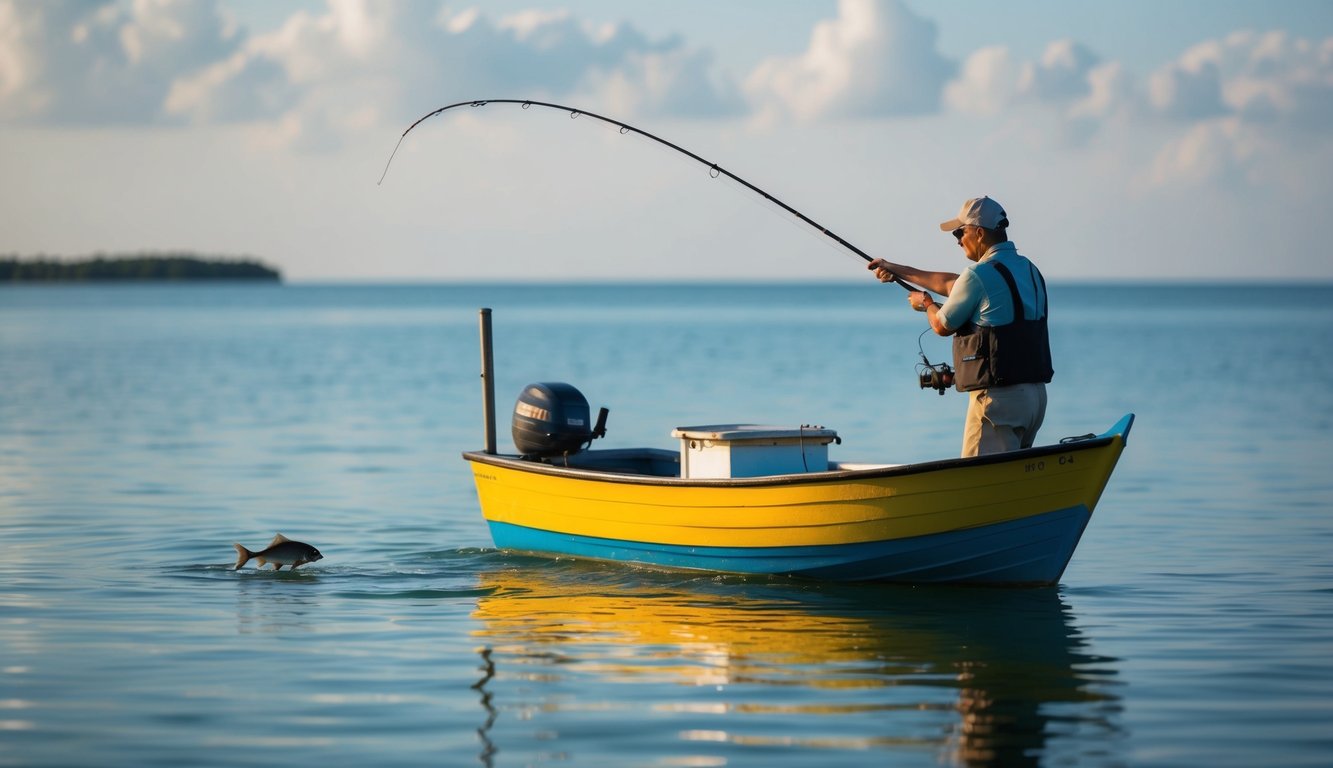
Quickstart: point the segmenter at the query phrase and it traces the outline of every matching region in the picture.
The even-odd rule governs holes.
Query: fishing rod
[[[872,257],[845,239],[771,194],[720,166],[674,143],[621,121],[583,110],[553,103],[530,100],[504,99],[491,99],[459,102],[442,107],[428,113],[411,124],[400,137],[385,167],[378,184],[382,183],[397,152],[407,135],[421,123],[444,112],[461,107],[481,107],[490,104],[518,104],[525,110],[535,106],[568,112],[571,119],[586,116],[618,127],[621,134],[634,133],[654,141],[680,153],[708,167],[712,177],[724,176],[740,184],[791,214],[862,258],[867,262],[874,261]],[[893,281],[909,291],[919,291],[923,290],[904,281],[895,274]]]

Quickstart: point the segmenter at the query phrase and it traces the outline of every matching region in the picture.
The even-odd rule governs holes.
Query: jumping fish
[[[292,570],[303,564],[323,559],[321,553],[314,547],[304,543],[291,540],[278,533],[266,549],[254,553],[238,543],[233,545],[238,552],[238,560],[234,570],[240,570],[250,559],[256,559],[260,568],[269,563],[273,563],[275,571],[280,570],[283,565],[290,565]]]

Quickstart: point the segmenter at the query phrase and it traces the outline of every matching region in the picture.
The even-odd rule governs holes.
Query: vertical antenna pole
[[[485,454],[496,454],[496,429],[494,399],[494,370],[492,340],[491,308],[481,308],[479,312],[482,371],[484,424],[485,434]]]

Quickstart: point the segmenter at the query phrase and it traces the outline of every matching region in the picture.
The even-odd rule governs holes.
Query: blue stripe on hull
[[[662,567],[759,574],[783,574],[837,581],[952,582],[962,583],[1051,584],[1059,580],[1092,514],[1083,504],[1078,506],[999,524],[906,539],[838,545],[779,547],[696,547],[635,542],[558,533],[499,522],[488,522],[495,545],[502,549],[638,563]]]

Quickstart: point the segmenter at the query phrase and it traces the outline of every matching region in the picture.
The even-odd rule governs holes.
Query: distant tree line
[[[0,257],[0,282],[115,281],[255,280],[279,281],[282,277],[278,271],[253,260],[209,258],[187,253],[155,253],[151,254],[98,254],[92,257],[73,259],[48,258],[44,256],[22,259],[13,255]]]

